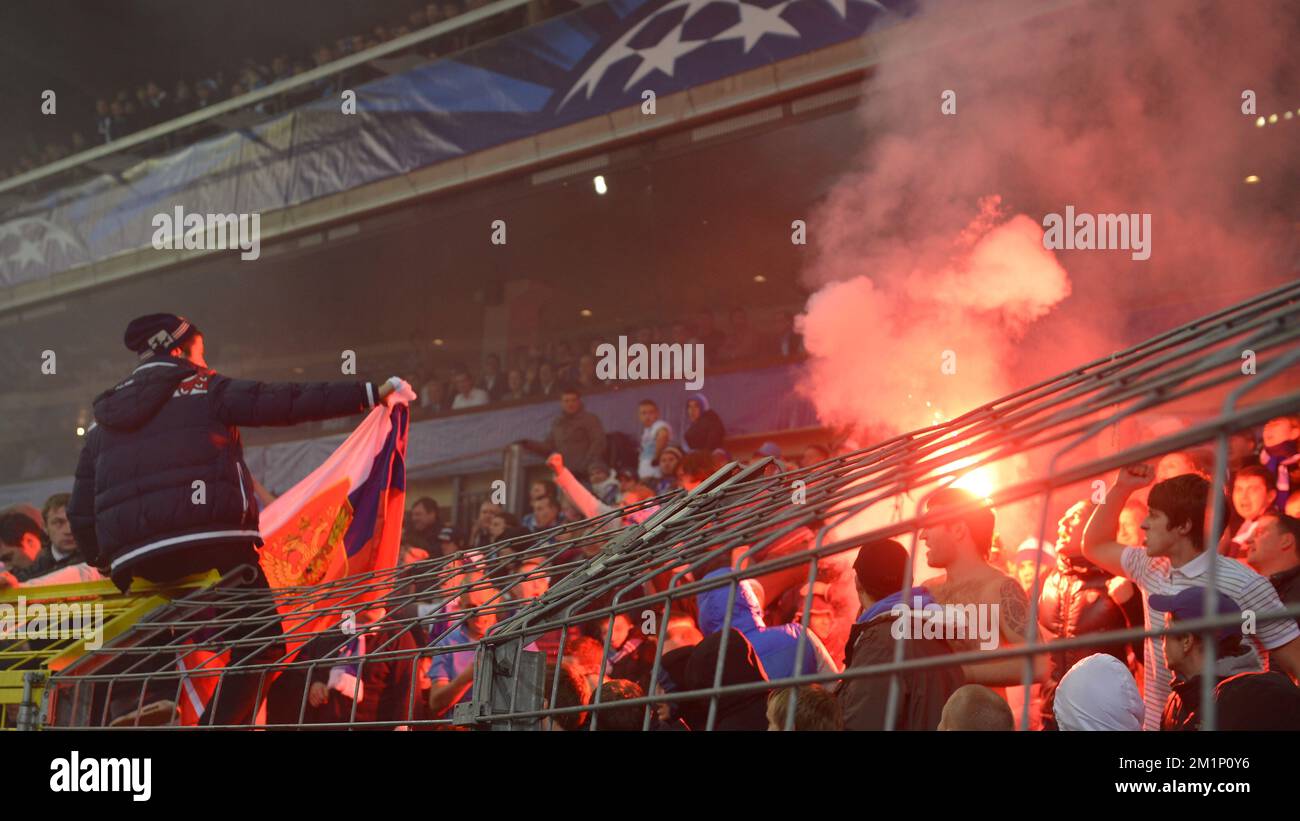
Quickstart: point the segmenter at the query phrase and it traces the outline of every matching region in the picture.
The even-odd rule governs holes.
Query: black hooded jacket
[[[684,440],[689,448],[693,450],[705,450],[710,451],[723,447],[726,436],[725,426],[718,414],[705,405],[699,418],[689,426],[684,435]]]
[[[767,729],[766,706],[768,690],[759,690],[736,694],[719,695],[714,729],[719,731],[736,730],[752,730],[763,731]],[[753,647],[743,633],[734,628],[730,630],[723,664],[721,685],[731,685],[765,682],[768,678]],[[717,632],[707,636],[693,648],[683,674],[684,680],[682,690],[705,690],[713,687],[721,648],[722,632]],[[706,729],[710,698],[680,702],[679,713],[691,730],[700,731]]]
[[[1199,675],[1188,678],[1175,674],[1171,686],[1171,690],[1162,715],[1160,730],[1165,731],[1195,731],[1200,729],[1202,721],[1201,700],[1202,679]],[[1257,671],[1259,663],[1258,657],[1244,645],[1236,655],[1215,658],[1215,686],[1238,673]]]
[[[358,414],[373,406],[379,397],[376,385],[365,382],[302,383],[268,383],[231,379],[182,359],[157,355],[137,367],[128,378],[94,400],[94,418],[78,463],[68,514],[70,526],[87,562],[118,577],[130,574],[131,567],[143,559],[220,542],[241,542],[260,545],[259,512],[248,468],[244,465],[238,425],[273,426]]]
[[[1123,608],[1111,598],[1108,588],[1109,574],[1084,558],[1062,554],[1057,556],[1057,566],[1044,581],[1038,609],[1038,623],[1059,638],[1074,638],[1088,634],[1121,630],[1131,626]],[[1085,657],[1097,652],[1107,653],[1126,663],[1127,653],[1123,642],[1100,647],[1091,647],[1051,652],[1049,656],[1049,677],[1042,689],[1042,717],[1046,727],[1055,729],[1053,706],[1055,691],[1061,680],[1071,667]]]

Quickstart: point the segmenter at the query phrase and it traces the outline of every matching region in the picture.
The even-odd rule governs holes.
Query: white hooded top
[[[1079,661],[1062,678],[1055,693],[1054,712],[1058,726],[1063,731],[1127,730],[1138,731],[1142,726],[1144,707],[1133,675],[1125,665],[1112,655],[1098,652]]]

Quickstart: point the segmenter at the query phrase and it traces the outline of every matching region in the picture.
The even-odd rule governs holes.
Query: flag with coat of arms
[[[260,562],[272,589],[278,591],[277,606],[286,640],[286,659],[291,659],[313,633],[339,626],[342,608],[357,612],[389,592],[381,587],[324,596],[304,590],[350,576],[396,567],[398,557],[405,502],[405,459],[409,419],[407,403],[415,397],[407,385],[392,395],[391,404],[376,406],[350,436],[318,468],[269,505],[259,516],[264,546],[259,550]],[[179,659],[182,673],[181,724],[196,725],[219,680],[230,654],[197,647]],[[268,676],[262,696],[272,679]]]

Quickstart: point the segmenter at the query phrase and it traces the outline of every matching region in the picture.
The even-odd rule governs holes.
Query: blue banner
[[[229,132],[162,158],[147,160],[123,173],[126,185],[106,175],[19,206],[0,219],[0,285],[12,286],[151,245],[154,215],[182,206],[191,214],[265,213],[281,209],[642,103],[642,91],[670,94],[851,39],[873,27],[897,21],[912,13],[911,0],[609,0],[513,33],[445,59],[356,88],[357,114],[343,117],[337,89],[322,90],[322,98],[241,133]]]

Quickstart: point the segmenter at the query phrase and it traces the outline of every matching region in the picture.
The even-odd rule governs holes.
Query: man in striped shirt
[[[1109,572],[1129,578],[1142,592],[1146,613],[1146,628],[1165,624],[1165,613],[1150,607],[1151,595],[1169,596],[1189,587],[1210,585],[1211,562],[1214,566],[1216,589],[1230,597],[1244,612],[1253,611],[1259,615],[1283,609],[1276,592],[1269,581],[1239,562],[1205,549],[1205,519],[1211,483],[1196,475],[1180,475],[1154,485],[1148,499],[1149,512],[1141,527],[1146,533],[1146,548],[1126,547],[1115,541],[1120,514],[1130,494],[1151,482],[1154,472],[1149,464],[1138,464],[1121,470],[1104,504],[1097,507],[1084,532],[1083,551],[1086,558]],[[1254,639],[1264,660],[1294,678],[1300,675],[1300,631],[1293,619],[1259,619]],[[1172,676],[1154,639],[1144,641],[1144,729],[1156,730],[1169,695]]]

